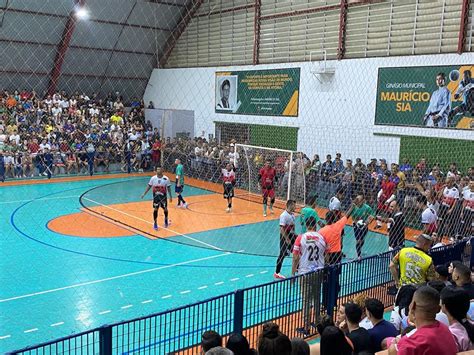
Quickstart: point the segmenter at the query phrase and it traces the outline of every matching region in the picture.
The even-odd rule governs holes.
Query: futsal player
[[[267,215],[267,208],[268,200],[270,197],[270,213],[273,214],[273,205],[275,201],[275,184],[277,180],[276,170],[271,166],[271,162],[268,158],[265,162],[264,167],[260,169],[258,177],[262,189],[263,203],[263,216],[266,217]]]
[[[389,208],[390,203],[396,199],[395,193],[396,187],[395,183],[390,179],[391,173],[386,171],[383,176],[381,184],[381,188],[377,195],[377,214],[388,214]],[[382,218],[379,219],[377,219],[377,223],[375,229],[382,228]]]
[[[153,229],[158,230],[157,218],[158,216],[158,211],[160,207],[164,210],[164,226],[166,229],[169,225],[168,215],[167,200],[167,192],[169,195],[169,200],[172,204],[171,183],[167,176],[163,175],[163,171],[161,167],[156,167],[156,175],[152,176],[149,182],[145,191],[141,196],[142,200],[151,188],[153,192],[153,214],[154,224]]]
[[[358,195],[354,202],[355,205],[352,211],[351,215],[353,222],[353,226],[354,234],[356,241],[356,249],[357,255],[359,262],[361,259],[362,249],[365,242],[365,239],[368,233],[368,226],[374,219],[374,212],[370,206],[366,204],[363,195]]]
[[[292,200],[288,200],[286,204],[286,208],[280,216],[279,222],[280,230],[280,248],[279,255],[277,260],[275,272],[273,276],[277,279],[283,279],[286,277],[280,274],[284,259],[287,254],[291,252],[294,243],[296,239],[295,228],[295,218],[294,213],[296,205],[296,201]]]
[[[178,199],[178,203],[177,205],[179,209],[182,205],[182,207],[187,209],[187,205],[185,201],[182,196],[182,194],[184,187],[184,169],[180,159],[175,159],[176,168],[175,173],[176,173],[175,190]]]
[[[235,178],[235,172],[234,172],[232,164],[228,163],[227,162],[226,167],[227,168],[222,169],[223,186],[224,190],[223,195],[226,200],[227,198],[228,205],[225,212],[230,213],[232,210],[232,199],[234,196],[234,188],[236,179]]]
[[[301,233],[306,233],[307,229],[306,228],[307,220],[311,217],[313,217],[320,228],[324,227],[325,223],[321,221],[316,210],[317,202],[317,196],[313,194],[308,199],[307,203],[305,207],[301,209],[300,213]],[[317,226],[314,226],[314,230],[317,230]]]

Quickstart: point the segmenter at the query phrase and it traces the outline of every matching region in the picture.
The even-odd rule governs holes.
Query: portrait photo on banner
[[[237,95],[238,75],[227,75],[225,76],[216,76],[216,85],[215,89],[216,105],[216,110],[226,110],[233,111],[237,104]]]

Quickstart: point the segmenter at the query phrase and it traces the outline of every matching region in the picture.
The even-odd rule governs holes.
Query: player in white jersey
[[[292,275],[305,275],[300,278],[303,306],[303,311],[304,327],[295,329],[305,335],[309,335],[309,331],[311,323],[317,324],[319,320],[320,310],[320,299],[322,278],[325,261],[325,252],[327,248],[327,244],[323,236],[316,232],[316,219],[311,216],[306,221],[307,232],[297,237],[293,249]],[[313,306],[313,317],[311,317],[311,309]]]
[[[286,204],[286,208],[280,216],[279,222],[280,230],[280,242],[279,244],[280,248],[279,255],[277,260],[275,272],[273,276],[277,279],[284,279],[285,277],[280,273],[283,263],[284,259],[287,254],[291,252],[294,243],[296,238],[295,231],[295,217],[294,213],[296,205],[296,201],[292,200],[288,200]]]
[[[156,167],[156,175],[152,176],[149,182],[145,191],[141,196],[142,200],[151,188],[153,192],[153,214],[154,224],[153,229],[158,230],[157,218],[158,216],[158,211],[160,207],[164,210],[164,226],[166,229],[169,225],[168,215],[167,200],[167,192],[169,195],[169,200],[172,204],[171,183],[167,176],[163,175],[163,171],[161,167]]]
[[[235,173],[232,165],[233,164],[227,163],[225,169],[222,169],[222,175],[224,192],[223,193],[224,198],[227,199],[228,205],[226,210],[229,214],[232,210],[232,199],[234,196],[234,187],[236,179],[235,178]]]
[[[421,218],[421,222],[423,226],[423,234],[431,235],[437,232],[437,219],[438,221],[437,215],[434,209],[430,208],[427,204],[427,200],[426,196],[422,195],[417,198],[418,208],[422,210]]]
[[[461,215],[461,218],[463,222],[463,226],[461,234],[464,237],[469,237],[474,235],[474,180],[470,179],[468,187],[463,190],[463,207]]]

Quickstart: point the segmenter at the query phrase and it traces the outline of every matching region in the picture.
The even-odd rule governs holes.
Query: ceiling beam
[[[49,95],[53,95],[56,90],[58,81],[61,74],[62,65],[63,65],[66,54],[77,22],[76,9],[79,7],[83,8],[85,4],[85,0],[75,0],[73,8],[70,12],[67,20],[65,26],[61,39],[57,47],[56,54],[47,91]]]
[[[159,67],[162,68],[165,66],[171,53],[180,37],[184,32],[197,11],[198,11],[204,1],[205,0],[190,0],[184,11],[185,13],[181,20],[176,27],[172,32],[168,38],[165,44],[163,54],[159,60]]]
[[[162,0],[144,0],[144,2],[146,2],[158,4],[170,6],[181,7],[185,7],[185,5],[184,4],[174,3],[170,1]]]

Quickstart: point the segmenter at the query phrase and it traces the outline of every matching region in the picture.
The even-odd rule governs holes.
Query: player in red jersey
[[[377,195],[378,199],[377,210],[377,215],[384,213],[388,213],[390,203],[396,198],[395,193],[396,188],[396,184],[390,179],[391,173],[387,171],[383,175],[381,184],[381,188]],[[377,219],[377,224],[375,228],[382,228],[382,221],[379,219]]]
[[[265,162],[264,167],[260,169],[258,177],[259,181],[261,185],[263,198],[263,209],[264,213],[263,214],[265,218],[267,215],[267,210],[268,198],[270,198],[270,213],[274,214],[273,213],[273,205],[275,201],[275,184],[277,180],[276,170],[271,166],[271,162],[268,158]]]
[[[227,199],[228,205],[226,212],[229,213],[232,211],[232,199],[234,196],[235,177],[235,173],[232,164],[228,163],[227,163],[225,169],[222,169],[222,173],[224,193],[223,194],[224,198]]]

